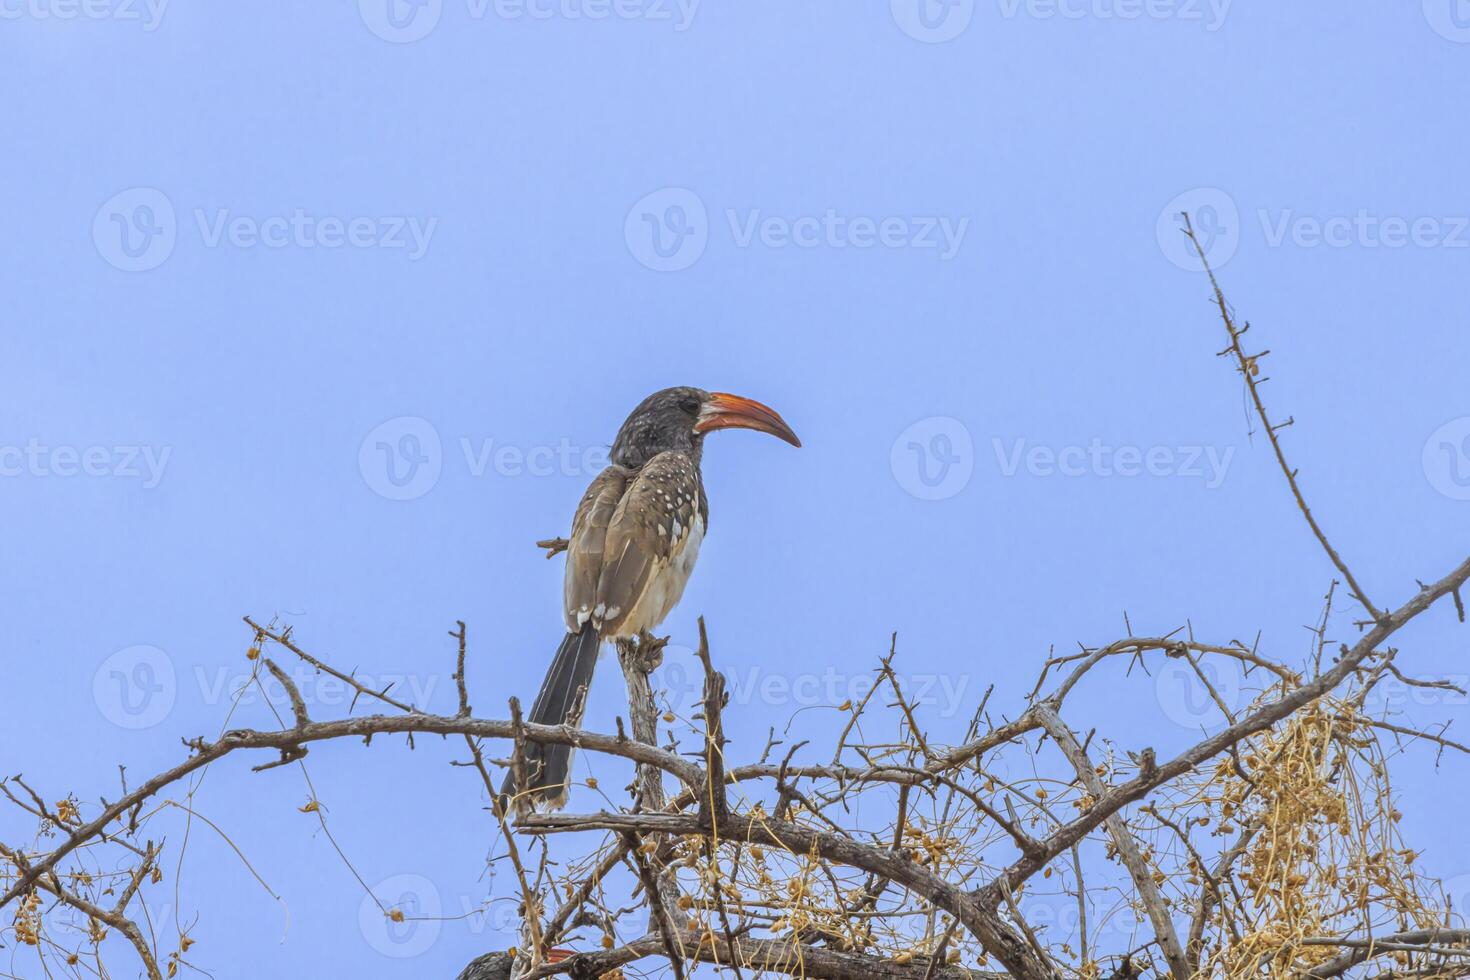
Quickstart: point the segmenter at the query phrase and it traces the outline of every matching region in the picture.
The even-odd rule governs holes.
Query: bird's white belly
[[[697,516],[691,527],[687,529],[685,541],[672,553],[667,561],[658,563],[652,571],[648,584],[638,602],[619,625],[618,634],[622,636],[635,636],[641,631],[651,631],[661,624],[668,614],[680,600],[686,584],[696,563],[705,528],[703,519]]]

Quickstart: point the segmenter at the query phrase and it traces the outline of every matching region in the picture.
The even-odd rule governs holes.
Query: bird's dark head
[[[751,399],[724,393],[714,393],[691,387],[673,387],[654,393],[637,406],[620,428],[611,450],[612,463],[638,468],[660,452],[675,450],[689,453],[698,461],[704,435],[713,430],[725,428],[748,428],[769,433],[799,448],[801,442],[783,419],[772,409]]]

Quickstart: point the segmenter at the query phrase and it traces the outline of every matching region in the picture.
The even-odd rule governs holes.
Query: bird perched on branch
[[[591,482],[576,511],[566,549],[564,612],[568,632],[558,648],[527,721],[546,725],[578,724],[602,642],[644,635],[658,626],[680,599],[706,532],[709,509],[700,470],[704,436],[721,428],[747,428],[771,434],[797,447],[799,438],[774,410],[751,399],[689,387],[674,387],[650,395],[626,418],[611,447],[610,465]],[[513,795],[521,808],[558,809],[566,800],[572,747],[528,742],[524,747],[526,786],[518,797],[513,772],[502,786],[500,802],[504,811]]]

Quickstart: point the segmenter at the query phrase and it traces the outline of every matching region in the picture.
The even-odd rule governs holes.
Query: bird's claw
[[[668,644],[670,637],[655,637],[643,629],[636,637],[620,640],[618,644],[621,655],[645,673],[655,670],[662,664],[664,647]]]
[[[655,669],[662,664],[663,656],[663,651],[669,642],[670,636],[658,637],[653,636],[646,631],[640,631],[638,641],[640,655],[648,665],[649,670]]]

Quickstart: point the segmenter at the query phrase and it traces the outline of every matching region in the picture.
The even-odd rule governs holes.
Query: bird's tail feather
[[[579,632],[569,632],[561,643],[527,719],[530,723],[547,725],[578,724],[580,715],[596,664],[600,643],[597,628],[589,621]],[[533,806],[556,809],[565,802],[569,781],[572,746],[527,742],[524,746],[526,784],[524,794],[516,799],[523,809]],[[502,786],[500,800],[502,811],[506,812],[517,790],[513,773],[508,773]]]

